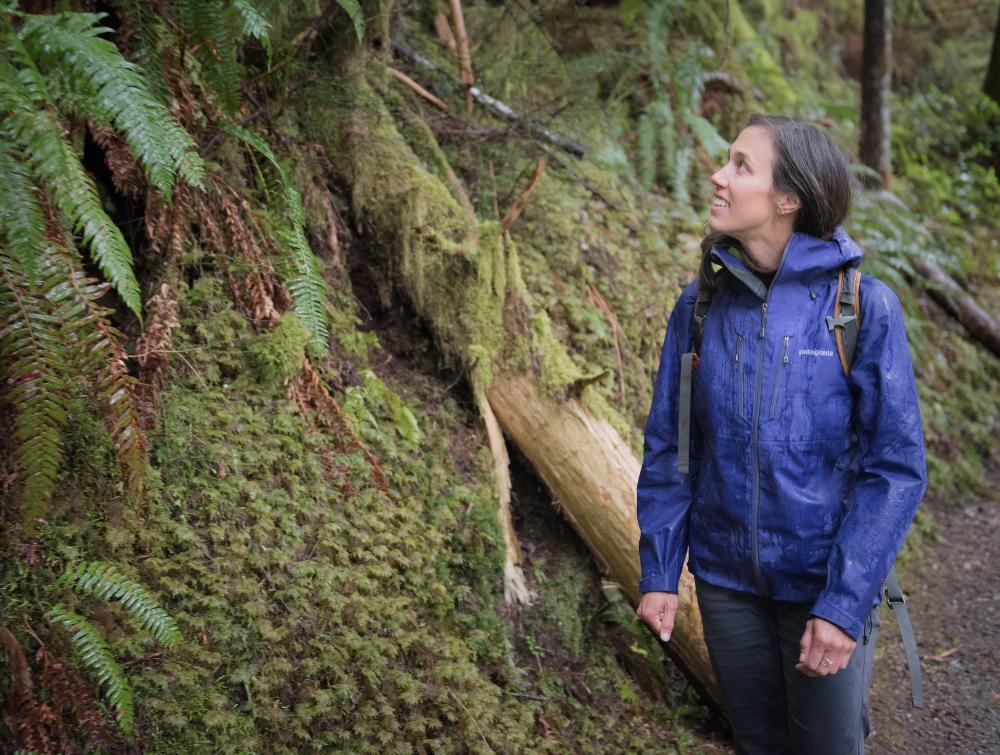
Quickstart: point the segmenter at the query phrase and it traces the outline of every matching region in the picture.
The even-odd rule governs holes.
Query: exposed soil
[[[909,684],[904,652],[895,618],[883,614],[871,698],[873,734],[868,741],[869,753],[956,753],[995,753],[1000,751],[1000,575],[997,556],[1000,547],[1000,506],[996,501],[974,500],[931,504],[940,537],[917,568],[901,576],[920,652],[924,684],[924,709],[910,707]],[[1000,489],[1000,476],[993,474],[994,490]]]

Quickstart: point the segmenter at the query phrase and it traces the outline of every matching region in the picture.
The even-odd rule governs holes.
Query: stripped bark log
[[[560,402],[544,397],[531,377],[507,373],[496,376],[487,393],[490,404],[507,433],[548,486],[567,517],[585,542],[602,570],[619,584],[634,604],[638,603],[640,570],[637,556],[638,530],[635,493],[640,463],[611,424],[594,417],[575,399]],[[701,618],[697,606],[692,576],[684,569],[679,590],[679,609],[669,647],[706,695],[717,704],[721,701],[703,639]]]
[[[995,355],[1000,357],[1000,324],[986,311],[953,279],[931,259],[913,256],[909,258],[910,266],[929,283],[927,290],[932,299],[964,326],[971,336],[988,348]]]

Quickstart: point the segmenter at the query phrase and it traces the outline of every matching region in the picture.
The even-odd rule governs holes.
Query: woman
[[[729,162],[711,177],[715,190],[699,279],[684,290],[669,319],[645,433],[644,456],[637,487],[642,597],[637,613],[665,641],[673,628],[680,572],[688,551],[710,657],[728,710],[738,750],[743,753],[862,754],[868,729],[866,703],[881,589],[926,487],[925,450],[916,390],[899,301],[887,286],[871,276],[861,276],[858,341],[849,373],[845,373],[828,317],[834,313],[839,270],[859,264],[863,252],[841,227],[851,204],[851,180],[844,153],[819,129],[788,118],[755,115],[731,146]],[[714,292],[702,325],[700,347],[691,384],[689,473],[677,461],[681,355],[692,350],[693,309],[699,289]]]

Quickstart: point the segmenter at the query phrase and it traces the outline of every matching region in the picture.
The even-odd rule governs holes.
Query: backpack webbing
[[[839,270],[837,296],[833,317],[827,316],[828,329],[834,331],[839,356],[845,375],[849,375],[860,328],[860,273],[855,266],[848,269],[852,280],[844,286],[844,269]],[[914,708],[923,708],[922,676],[917,646],[905,601],[894,566],[892,566],[883,588],[886,601],[896,617],[907,658],[911,684],[911,702]]]
[[[861,275],[857,267],[848,267],[849,283],[845,286],[845,268],[839,269],[836,297],[833,316],[826,316],[827,328],[834,332],[838,353],[845,375],[849,375],[856,348],[860,326],[860,285]],[[713,295],[699,288],[694,308],[692,324],[693,347],[691,351],[682,355],[680,369],[680,400],[678,416],[678,455],[677,470],[679,474],[689,474],[690,411],[691,403],[692,373],[699,357],[704,323]],[[911,702],[914,708],[923,708],[922,676],[916,642],[905,601],[893,565],[883,587],[887,603],[896,617],[907,658],[911,684]]]

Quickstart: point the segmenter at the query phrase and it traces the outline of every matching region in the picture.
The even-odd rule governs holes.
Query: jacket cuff
[[[811,615],[825,620],[837,626],[856,642],[861,635],[864,625],[862,621],[853,617],[825,598],[821,597],[815,603],[810,611]]]
[[[640,580],[639,587],[640,593],[653,592],[663,592],[678,593],[679,576],[675,577],[664,574],[648,576]]]

